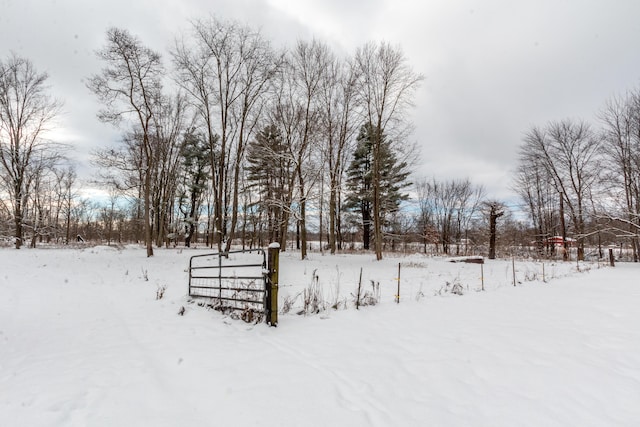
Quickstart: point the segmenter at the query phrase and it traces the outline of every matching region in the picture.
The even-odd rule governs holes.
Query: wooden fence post
[[[610,265],[611,267],[615,267],[615,263],[613,249],[611,248],[609,248],[609,257]]]
[[[266,322],[271,326],[277,326],[278,318],[278,286],[279,264],[279,259],[280,245],[277,243],[271,243],[268,248],[268,281],[267,285],[266,312],[267,313]]]

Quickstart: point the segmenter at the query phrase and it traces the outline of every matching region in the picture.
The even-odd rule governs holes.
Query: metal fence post
[[[277,243],[271,243],[268,248],[268,278],[269,278],[267,286],[267,323],[271,326],[277,326],[278,318],[278,281],[280,245]]]
[[[400,299],[400,281],[401,267],[401,263],[398,263],[398,269],[397,286],[397,290],[396,301],[399,305]]]

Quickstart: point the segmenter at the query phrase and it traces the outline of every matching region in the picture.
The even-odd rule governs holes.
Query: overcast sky
[[[167,58],[175,36],[187,28],[189,19],[215,14],[220,18],[238,20],[260,30],[276,46],[291,45],[298,39],[318,38],[330,44],[337,52],[352,52],[367,41],[385,40],[400,45],[415,71],[425,76],[412,117],[416,129],[411,137],[422,149],[416,174],[444,179],[469,177],[473,183],[485,185],[489,196],[505,200],[513,198],[509,186],[522,135],[532,126],[566,118],[585,119],[597,125],[596,114],[610,96],[640,86],[640,0],[476,0],[183,0],[179,1],[157,0],[0,0],[0,55],[4,58],[12,51],[33,61],[38,70],[48,72],[53,93],[65,101],[65,110],[57,137],[75,146],[75,155],[85,166],[91,147],[110,145],[119,134],[95,118],[99,107],[83,81],[102,67],[93,53],[105,43],[105,30],[111,26],[124,27]],[[89,167],[78,168],[86,176]]]

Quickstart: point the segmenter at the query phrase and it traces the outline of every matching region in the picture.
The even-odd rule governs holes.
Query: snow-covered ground
[[[481,265],[456,263],[415,255],[375,261],[371,255],[311,255],[308,261],[297,261],[297,254],[282,254],[280,301],[295,301],[292,310],[280,316],[278,328],[249,324],[188,302],[186,269],[189,257],[202,251],[164,249],[148,260],[143,249],[95,247],[83,249],[0,249],[0,426],[580,426],[640,426],[640,265],[618,263],[615,268],[588,264],[546,263],[543,283],[541,263],[515,261],[517,287],[513,286],[512,260],[487,261],[483,268],[485,292],[481,292]],[[294,314],[302,308],[301,292],[315,282],[328,306],[339,301],[340,309],[307,316]],[[371,281],[380,283],[380,304],[355,310],[353,301],[362,267],[363,289],[371,289]],[[396,305],[398,263],[401,267],[400,303]],[[463,296],[449,292],[454,283],[461,285]],[[160,287],[167,287],[163,299],[155,299]]]

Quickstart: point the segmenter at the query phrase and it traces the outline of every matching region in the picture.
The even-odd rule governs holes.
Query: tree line
[[[225,252],[234,244],[252,247],[277,242],[284,248],[294,241],[304,259],[311,238],[331,253],[360,244],[382,258],[382,251],[413,243],[448,253],[453,242],[469,232],[481,192],[466,181],[412,183],[410,176],[417,151],[408,141],[412,125],[407,119],[414,95],[424,77],[413,70],[399,47],[386,43],[366,43],[350,55],[338,55],[320,40],[299,41],[290,49],[275,49],[261,33],[241,23],[210,18],[193,21],[164,57],[125,29],[109,28],[104,45],[95,52],[103,68],[87,78],[87,87],[102,104],[98,118],[123,130],[119,143],[96,149],[91,159],[97,170],[95,179],[108,193],[108,199],[98,204],[78,197],[74,168],[61,169],[65,164],[64,147],[46,140],[44,127],[32,120],[20,124],[41,152],[53,155],[46,168],[33,159],[24,136],[3,132],[2,147],[4,193],[2,214],[6,231],[9,218],[16,220],[13,235],[16,247],[22,245],[25,225],[34,246],[37,239],[69,242],[79,235],[88,240],[145,242],[150,257],[154,247],[178,243],[190,246],[194,239]],[[46,73],[38,74],[28,60],[12,56],[2,63],[2,70],[28,68],[38,79],[3,78],[3,94],[9,107],[1,124],[12,123],[14,106],[23,103],[41,111],[45,120],[52,121],[62,105],[47,96]],[[23,176],[36,175],[49,186],[37,186],[11,174],[19,156],[24,156]],[[10,98],[11,89],[22,87],[41,95],[22,100]],[[434,198],[434,212],[424,213],[428,203],[415,202],[422,197]],[[456,195],[444,194],[454,188]]]
[[[173,67],[167,72],[159,55],[127,31],[115,28],[107,30],[107,43],[98,53],[105,67],[89,79],[88,86],[104,106],[99,116],[102,121],[120,124],[127,118],[133,126],[126,144],[100,151],[96,162],[113,176],[107,177],[114,187],[135,192],[134,197],[142,202],[140,210],[148,256],[153,255],[153,243],[159,245],[181,234],[180,224],[187,224],[187,245],[206,208],[206,231],[211,243],[225,253],[237,239],[261,245],[267,236],[284,247],[290,223],[295,223],[302,259],[307,255],[310,204],[324,206],[323,191],[328,191],[329,250],[333,253],[340,245],[342,182],[352,149],[354,131],[365,124],[372,147],[371,180],[372,230],[376,256],[381,259],[385,208],[385,183],[382,178],[382,141],[388,137],[397,151],[405,151],[406,114],[422,76],[413,72],[401,50],[387,43],[367,43],[348,58],[338,57],[320,40],[298,41],[292,49],[277,51],[260,33],[245,25],[212,18],[192,22],[190,30],[178,38],[169,53]],[[166,83],[167,73],[173,77]]]
[[[598,248],[598,256],[602,257],[602,247],[610,244],[625,245],[631,250],[633,260],[637,263],[640,250],[638,236],[640,228],[640,91],[636,89],[608,99],[597,116],[595,125],[584,120],[570,119],[552,121],[542,126],[533,126],[526,133],[519,152],[519,160],[514,182],[514,188],[524,202],[533,227],[533,236],[539,252],[550,254],[556,247],[548,244],[550,236],[560,236],[564,247],[560,248],[566,260],[570,241],[577,247],[577,259],[584,260],[587,246]]]
[[[380,260],[383,250],[407,249],[449,254],[483,253],[495,258],[497,248],[510,254],[534,247],[539,255],[556,256],[552,236],[576,239],[578,258],[585,258],[585,246],[628,239],[637,260],[640,198],[640,91],[610,99],[599,117],[600,130],[584,121],[565,120],[532,127],[524,137],[512,186],[523,202],[527,220],[515,219],[504,201],[487,199],[484,189],[467,179],[418,178],[411,170],[418,151],[409,141],[411,125],[407,118],[423,76],[413,70],[400,48],[385,42],[369,42],[349,54],[340,56],[321,40],[299,40],[291,48],[276,49],[259,31],[235,21],[226,21],[211,17],[191,22],[164,55],[153,50],[125,29],[107,29],[105,44],[95,52],[103,67],[88,77],[86,87],[102,104],[97,118],[122,130],[120,142],[96,149],[91,158],[96,170],[93,185],[100,184],[109,195],[99,203],[79,196],[80,183],[66,155],[69,147],[46,138],[63,104],[48,94],[47,74],[38,72],[29,60],[12,54],[0,63],[0,235],[20,247],[28,236],[32,246],[43,240],[68,243],[76,239],[145,243],[149,257],[156,246],[199,243],[227,252],[232,244],[253,247],[278,241],[283,249],[294,243],[304,259],[312,240],[329,253],[360,246],[374,251]]]
[[[295,224],[303,259],[308,245],[309,209],[325,209],[326,215],[313,214],[317,218],[328,217],[328,243],[331,253],[342,245],[343,181],[353,149],[353,136],[364,125],[372,148],[371,193],[362,196],[371,199],[371,231],[377,255],[381,257],[384,224],[389,213],[380,146],[392,145],[397,152],[404,152],[409,124],[405,118],[422,77],[412,70],[400,48],[383,42],[365,44],[349,57],[339,57],[320,40],[298,41],[292,49],[275,49],[260,32],[237,22],[210,18],[193,21],[188,30],[179,36],[166,56],[154,51],[125,29],[111,28],[106,32],[106,43],[96,53],[104,68],[87,78],[87,87],[103,105],[97,117],[123,131],[121,143],[97,149],[92,160],[99,169],[98,182],[110,191],[112,210],[124,210],[122,200],[132,201],[126,209],[139,229],[135,238],[145,242],[150,257],[154,247],[183,237],[187,246],[198,231],[205,231],[208,243],[226,252],[237,239],[257,245],[271,239],[285,245],[290,225]],[[47,127],[60,111],[61,103],[48,97],[46,84],[47,74],[35,71],[30,61],[14,55],[2,62],[2,123],[3,215],[14,220],[14,237],[17,249],[23,244],[24,226],[29,226],[29,235],[52,237],[51,229],[37,229],[36,222],[44,213],[31,214],[43,204],[36,199],[40,191],[33,178],[49,176],[65,160],[64,148],[46,140]],[[70,241],[71,219],[66,220],[64,240]],[[56,215],[47,221],[58,224]]]

